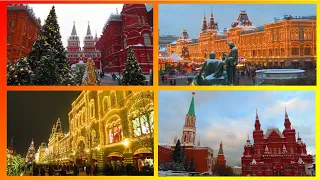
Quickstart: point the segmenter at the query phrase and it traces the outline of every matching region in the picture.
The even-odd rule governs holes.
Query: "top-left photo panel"
[[[55,5],[49,4],[7,4],[7,86],[119,86],[153,86],[153,4],[59,4]]]

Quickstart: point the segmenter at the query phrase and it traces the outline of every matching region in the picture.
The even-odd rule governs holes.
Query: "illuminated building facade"
[[[316,56],[316,16],[296,17],[285,15],[283,18],[277,19],[273,22],[264,25],[260,27],[255,27],[249,17],[246,11],[240,11],[237,19],[232,24],[229,30],[218,31],[218,23],[216,23],[212,11],[210,17],[209,23],[204,15],[202,27],[197,43],[192,42],[188,37],[181,35],[177,41],[168,45],[167,46],[168,53],[176,53],[183,58],[194,61],[202,61],[209,57],[209,52],[214,51],[218,59],[222,59],[222,52],[230,52],[226,42],[233,41],[239,50],[239,58],[243,59],[245,63],[250,65],[253,64],[269,66],[281,66],[302,65],[306,63],[311,63],[315,64]]]
[[[78,165],[83,165],[95,163],[101,168],[107,163],[113,166],[131,163],[139,169],[146,165],[153,165],[153,115],[154,117],[153,102],[154,96],[152,91],[83,91],[79,96],[72,104],[72,109],[69,115],[69,132],[64,134],[62,125],[59,118],[54,126],[53,126],[48,145],[48,150],[43,158],[48,159],[45,163],[74,163]]]

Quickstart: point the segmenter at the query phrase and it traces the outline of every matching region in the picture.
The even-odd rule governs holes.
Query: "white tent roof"
[[[168,57],[171,58],[175,61],[179,61],[183,60],[180,56],[175,53],[173,53]]]

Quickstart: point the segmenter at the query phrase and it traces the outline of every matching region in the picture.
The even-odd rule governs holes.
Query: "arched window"
[[[151,46],[152,45],[151,42],[149,34],[146,33],[142,36],[144,36],[144,42],[146,46]]]
[[[124,38],[124,48],[128,47],[127,46],[127,38]]]
[[[120,142],[122,140],[123,136],[122,125],[121,127],[120,123],[116,123],[118,124],[111,125],[109,128],[109,143],[113,143]]]
[[[142,25],[145,25],[145,19],[143,15],[142,18]]]
[[[304,50],[304,55],[311,55],[311,47],[305,47]]]
[[[139,17],[138,15],[138,24],[141,25],[140,15]]]
[[[140,136],[144,134],[148,134],[152,132],[153,132],[153,127],[154,115],[154,111],[149,111],[151,112],[144,113],[141,115],[133,118],[133,125],[134,135],[135,137]]]

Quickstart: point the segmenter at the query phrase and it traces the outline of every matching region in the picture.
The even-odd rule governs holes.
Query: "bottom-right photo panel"
[[[216,91],[159,91],[159,110],[158,131],[159,137],[158,148],[159,176],[315,176],[315,108],[315,91]]]

